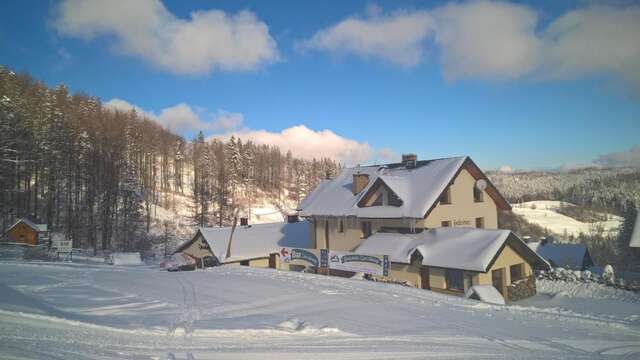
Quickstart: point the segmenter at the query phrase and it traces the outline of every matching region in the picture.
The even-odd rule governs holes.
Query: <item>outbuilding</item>
[[[311,237],[310,233],[311,225],[308,221],[299,221],[297,222],[275,223],[249,225],[230,227],[217,227],[199,228],[194,237],[180,246],[174,253],[181,252],[195,259],[199,267],[205,267],[210,264],[215,265],[219,264],[240,265],[262,268],[279,268],[279,252],[282,247],[292,247],[309,248],[311,244]]]
[[[472,287],[478,285],[493,285],[506,300],[515,300],[535,294],[535,282],[533,276],[533,269],[550,269],[549,264],[528,247],[525,243],[509,230],[462,228],[435,228],[416,233],[408,234],[379,232],[364,240],[354,252],[364,254],[388,254],[391,262],[389,278],[407,282],[417,287],[461,296]]]
[[[552,267],[562,267],[567,269],[580,270],[585,270],[595,265],[585,244],[556,243],[545,240],[538,242],[527,243],[530,248],[547,261]]]
[[[10,242],[32,245],[37,245],[48,240],[47,224],[39,224],[27,218],[21,218],[7,230],[7,236]]]

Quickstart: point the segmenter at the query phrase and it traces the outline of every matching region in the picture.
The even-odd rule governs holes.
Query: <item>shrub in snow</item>
[[[602,276],[602,279],[607,282],[612,282],[615,280],[615,276],[613,267],[611,265],[607,264],[604,268]]]

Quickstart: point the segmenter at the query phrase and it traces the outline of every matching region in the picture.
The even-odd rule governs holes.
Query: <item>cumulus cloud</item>
[[[514,172],[514,170],[511,166],[507,165],[502,165],[498,170],[499,172],[504,173],[510,173]]]
[[[540,60],[541,41],[533,34],[538,20],[536,13],[525,6],[505,3],[481,1],[479,2],[457,3],[444,6],[433,11],[436,24],[435,41],[441,53],[441,62],[445,77],[451,80],[470,77],[516,78],[528,73],[536,67]]]
[[[167,129],[179,133],[187,131],[232,131],[241,127],[244,120],[243,115],[222,110],[212,113],[207,112],[205,108],[197,110],[185,103],[180,103],[176,105],[162,109],[158,114],[152,111],[148,111],[140,107],[121,99],[114,98],[104,104],[107,108],[120,111],[128,111],[133,110],[149,118],[154,120]]]
[[[445,78],[453,81],[464,78],[511,79],[526,77],[549,80],[582,76],[608,75],[640,88],[640,5],[595,5],[569,11],[542,27],[538,12],[525,5],[494,1],[469,1],[460,3],[454,2],[429,10],[404,11],[386,15],[378,11],[371,15],[348,18],[318,32],[299,46],[304,48],[353,54],[366,57],[375,57],[403,66],[414,66],[421,62],[431,45],[439,57]]]
[[[323,130],[317,131],[310,129],[303,125],[297,125],[283,130],[279,132],[272,132],[265,130],[260,130],[244,129],[220,135],[214,135],[213,138],[227,140],[232,136],[259,144],[275,145],[283,152],[291,151],[297,157],[308,159],[319,158],[325,157],[334,159],[342,163],[351,165],[368,161],[372,158],[375,153],[373,149],[368,143],[346,138],[339,135],[330,130]]]
[[[196,108],[184,103],[162,109],[158,113],[144,109],[125,100],[115,98],[103,103],[106,108],[118,111],[127,112],[133,110],[157,122],[164,127],[176,133],[182,133],[188,131],[201,131],[215,134],[209,138],[227,140],[232,136],[259,144],[275,145],[283,152],[291,150],[296,157],[308,159],[330,158],[345,164],[352,165],[369,161],[377,156],[387,160],[392,160],[396,158],[392,150],[384,148],[376,152],[367,142],[361,142],[341,136],[330,130],[315,131],[303,125],[299,125],[287,128],[279,132],[272,132],[265,130],[254,130],[243,126],[244,122],[243,114],[219,110],[212,113],[202,108]]]
[[[640,145],[634,145],[630,150],[626,151],[618,152],[614,152],[602,155],[598,157],[595,161],[598,164],[608,167],[640,167]]]
[[[265,64],[276,61],[279,57],[275,40],[270,35],[268,26],[249,11],[242,11],[236,14],[229,14],[219,10],[197,11],[192,12],[189,19],[182,19],[169,12],[160,0],[138,0],[134,1],[120,0],[103,1],[99,0],[64,0],[57,9],[53,24],[60,34],[90,40],[99,36],[107,36],[113,39],[115,48],[119,53],[136,56],[160,67],[176,73],[194,74],[210,72],[214,70],[231,71],[243,71],[256,69]]]
[[[575,77],[587,74],[617,74],[620,79],[640,88],[640,6],[617,7],[605,6],[595,6],[588,8],[571,11],[557,19],[546,28],[542,35],[546,47],[545,56],[544,72],[553,77]]]
[[[400,157],[393,149],[387,148],[382,148],[377,151],[377,157],[386,162],[397,162],[400,158]]]
[[[427,12],[420,11],[414,12],[400,12],[389,15],[381,15],[378,7],[373,7],[366,17],[350,17],[329,28],[320,30],[309,39],[298,44],[298,49],[308,49],[327,50],[336,53],[349,53],[373,57],[378,57],[402,66],[412,66],[418,64],[422,58],[423,48],[423,42],[432,31],[431,18]]]

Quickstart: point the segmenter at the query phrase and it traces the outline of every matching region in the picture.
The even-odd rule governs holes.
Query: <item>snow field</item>
[[[515,213],[523,216],[526,220],[549,230],[554,233],[561,235],[566,232],[569,235],[577,236],[581,233],[588,234],[592,232],[596,226],[602,226],[605,232],[617,232],[619,227],[622,222],[622,218],[614,215],[608,214],[610,220],[593,223],[584,223],[555,211],[560,207],[561,201],[555,201],[541,200],[539,201],[533,201],[516,204],[512,204],[512,208]]]
[[[600,312],[600,303],[586,297],[583,309],[570,309],[559,306],[545,292],[536,297],[537,304],[495,305],[396,285],[307,274],[240,267],[220,267],[205,271],[170,273],[146,266],[130,267],[72,264],[0,261],[0,348],[6,358],[125,359],[248,359],[314,359],[337,358],[345,359],[504,358],[538,359],[557,358],[600,358],[604,356],[637,356],[640,352],[640,323],[629,316],[631,311],[638,313],[638,303],[610,298],[609,307],[629,306],[624,312]]]

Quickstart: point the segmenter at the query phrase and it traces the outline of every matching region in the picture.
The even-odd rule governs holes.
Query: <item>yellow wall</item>
[[[203,236],[198,235],[198,237],[186,248],[182,252],[187,254],[195,258],[201,259],[206,256],[211,256],[213,252],[209,249],[207,244],[202,237]]]
[[[446,287],[445,274],[445,270],[441,268],[432,268],[432,266],[429,270],[429,275],[430,287],[433,289],[445,289]]]
[[[269,257],[265,258],[253,259],[249,261],[249,265],[250,267],[261,268],[269,268]]]
[[[33,245],[37,245],[38,241],[38,232],[33,229],[22,222],[13,227],[9,232],[9,236],[12,242],[29,244]]]
[[[259,258],[251,259],[248,260],[248,265],[249,267],[260,268],[269,268],[269,257],[267,256],[268,257],[263,257]],[[236,261],[232,262],[229,262],[224,264],[224,266],[241,266],[241,261]],[[276,261],[275,265],[276,265],[275,269],[279,269],[280,267],[279,255],[276,255]]]
[[[503,285],[506,293],[506,286],[511,285],[510,266],[520,264],[524,264],[523,271],[523,277],[529,276],[533,273],[531,265],[508,245],[506,245],[499,255],[495,262],[487,273],[479,273],[478,283],[482,285],[492,285],[492,275],[491,273],[493,270],[504,269]],[[502,294],[504,295],[506,300],[506,294]]]
[[[451,204],[445,205],[437,205],[426,219],[415,221],[415,227],[424,228],[431,228],[440,227],[442,221],[451,221],[453,227],[475,227],[475,217],[484,217],[485,228],[497,229],[497,207],[494,201],[485,191],[483,195],[484,202],[474,203],[473,190],[476,181],[466,169],[462,169],[451,186]],[[342,251],[352,251],[363,241],[361,227],[361,222],[368,221],[372,223],[372,234],[378,231],[383,227],[394,227],[407,228],[411,227],[411,221],[402,219],[360,219],[353,217],[313,217],[314,224],[313,238],[316,248],[327,248],[325,236],[325,222],[329,221],[329,248]],[[340,220],[344,225],[344,232],[338,232]]]
[[[476,181],[466,169],[463,168],[450,187],[451,191],[451,204],[438,204],[432,211],[424,222],[424,227],[429,228],[440,227],[443,221],[451,221],[452,227],[475,227],[475,219],[478,217],[484,217],[484,227],[490,229],[497,229],[497,206],[493,200],[486,191],[483,191],[483,202],[474,202],[473,190]]]
[[[391,262],[389,272],[389,278],[395,280],[401,281],[405,281],[411,283],[415,287],[421,287],[421,277],[420,272],[421,264],[416,260],[413,264],[404,264]]]

